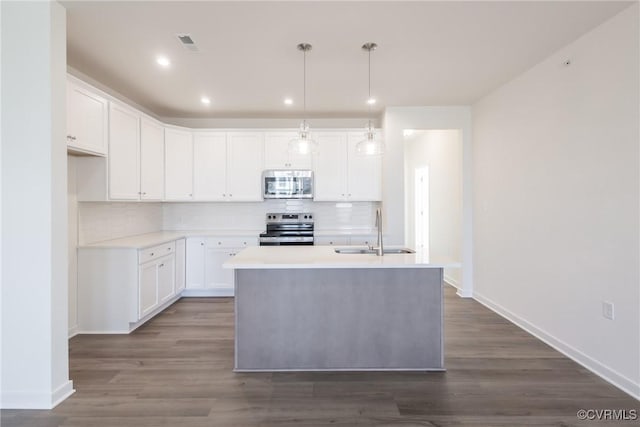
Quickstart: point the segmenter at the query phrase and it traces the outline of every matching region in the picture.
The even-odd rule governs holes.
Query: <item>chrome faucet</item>
[[[377,208],[376,212],[376,216],[375,225],[377,229],[377,244],[375,248],[371,248],[376,251],[377,256],[384,256],[383,241],[383,236],[382,215],[381,208]]]

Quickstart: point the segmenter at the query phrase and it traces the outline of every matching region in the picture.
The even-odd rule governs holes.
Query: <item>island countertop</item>
[[[334,251],[339,247],[331,246],[260,246],[245,248],[223,264],[223,268],[234,269],[303,269],[334,268],[355,269],[386,268],[453,268],[460,267],[460,263],[443,257],[434,257],[420,251],[410,254],[386,254],[380,257],[373,254],[339,254]]]

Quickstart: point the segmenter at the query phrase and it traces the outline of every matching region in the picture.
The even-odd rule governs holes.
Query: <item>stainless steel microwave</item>
[[[313,199],[313,172],[309,170],[265,170],[262,177],[263,183],[263,195],[264,199]]]

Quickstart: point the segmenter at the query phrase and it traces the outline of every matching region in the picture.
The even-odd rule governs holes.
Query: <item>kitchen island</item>
[[[235,269],[235,371],[387,370],[443,370],[443,268],[458,266],[446,260],[433,260],[420,253],[377,256],[373,254],[338,254],[332,246],[264,246],[245,248],[223,266]]]

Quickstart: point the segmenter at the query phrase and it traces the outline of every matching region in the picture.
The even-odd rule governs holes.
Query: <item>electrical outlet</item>
[[[602,313],[603,317],[608,318],[606,319],[614,320],[614,304],[611,302],[607,301],[603,301],[602,304]]]

